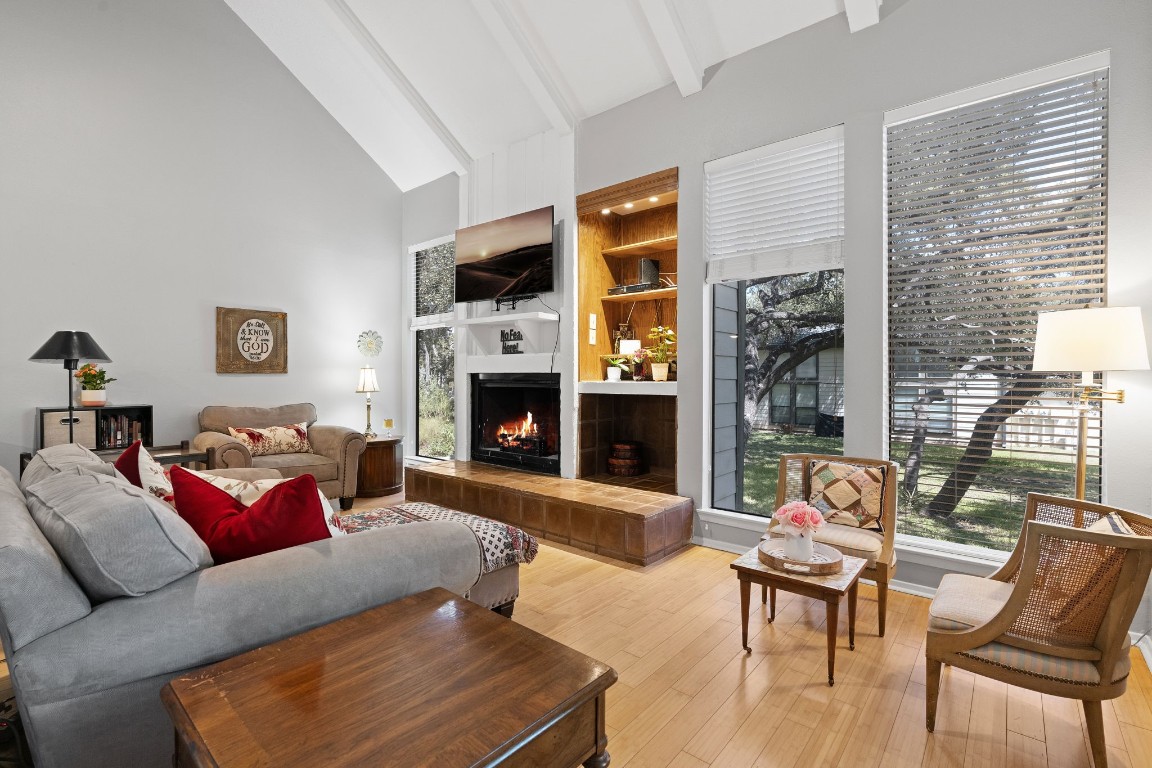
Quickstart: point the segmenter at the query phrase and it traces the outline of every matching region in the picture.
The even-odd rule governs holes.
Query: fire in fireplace
[[[559,453],[560,431],[559,404],[559,374],[474,374],[472,384],[472,460],[557,474],[560,470]]]

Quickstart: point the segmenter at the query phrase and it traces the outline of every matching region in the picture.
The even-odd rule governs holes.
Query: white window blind
[[[841,245],[844,231],[843,132],[841,125],[705,163],[705,250],[707,262],[706,280],[710,283],[842,267]]]
[[[1104,301],[1107,209],[1107,69],[1103,69],[887,126],[887,212],[889,316],[889,427],[891,456],[921,473],[915,491],[931,514],[955,514],[948,502],[963,497],[972,504],[960,513],[970,524],[967,534],[957,528],[957,541],[1001,548],[1007,542],[993,542],[979,515],[994,515],[997,504],[1022,506],[1026,491],[1071,494],[1075,412],[1068,401],[1071,378],[1030,373],[1037,311]],[[1100,422],[1095,416],[1090,425],[1090,464],[1099,464]],[[928,445],[917,463],[906,460],[917,440]],[[1099,472],[1089,475],[1098,496]],[[1014,542],[1019,523],[1008,525]]]

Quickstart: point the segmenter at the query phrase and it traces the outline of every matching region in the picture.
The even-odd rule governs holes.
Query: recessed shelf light
[[[652,196],[648,198],[649,202],[653,203],[658,202],[659,198],[658,196]]]
[[[601,210],[602,215],[607,215],[611,213],[611,211],[609,208],[605,208]]]
[[[624,204],[624,208],[626,209],[630,209],[634,207],[634,204],[630,202]]]

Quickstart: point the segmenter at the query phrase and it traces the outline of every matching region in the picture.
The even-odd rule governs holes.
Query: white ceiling
[[[840,13],[854,32],[878,22],[880,0],[277,0],[225,0],[240,17],[403,191],[453,172],[467,172],[473,160],[548,129],[569,131],[581,120],[673,83],[685,97],[701,89],[705,68]]]

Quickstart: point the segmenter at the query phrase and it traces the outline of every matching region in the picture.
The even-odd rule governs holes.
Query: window
[[[916,118],[890,122],[886,127],[887,161],[889,448],[891,458],[902,465],[900,533],[1004,550],[1012,548],[1018,535],[1027,491],[1073,495],[1076,418],[1069,397],[1073,376],[1031,372],[1037,312],[1104,301],[1107,181],[1107,72],[1106,68]],[[1100,419],[1094,414],[1090,425],[1089,498],[1099,498]]]
[[[416,451],[418,455],[431,458],[451,458],[455,452],[455,411],[454,404],[455,350],[454,330],[450,325],[454,303],[454,268],[455,246],[453,239],[413,251],[414,288],[412,329],[414,340],[416,383]]]
[[[774,510],[779,455],[790,452],[843,453],[843,278],[841,244],[843,233],[843,141],[841,128],[834,128],[707,163],[705,167],[705,234],[708,282],[713,283],[713,445],[712,506],[757,515],[770,515]]]

